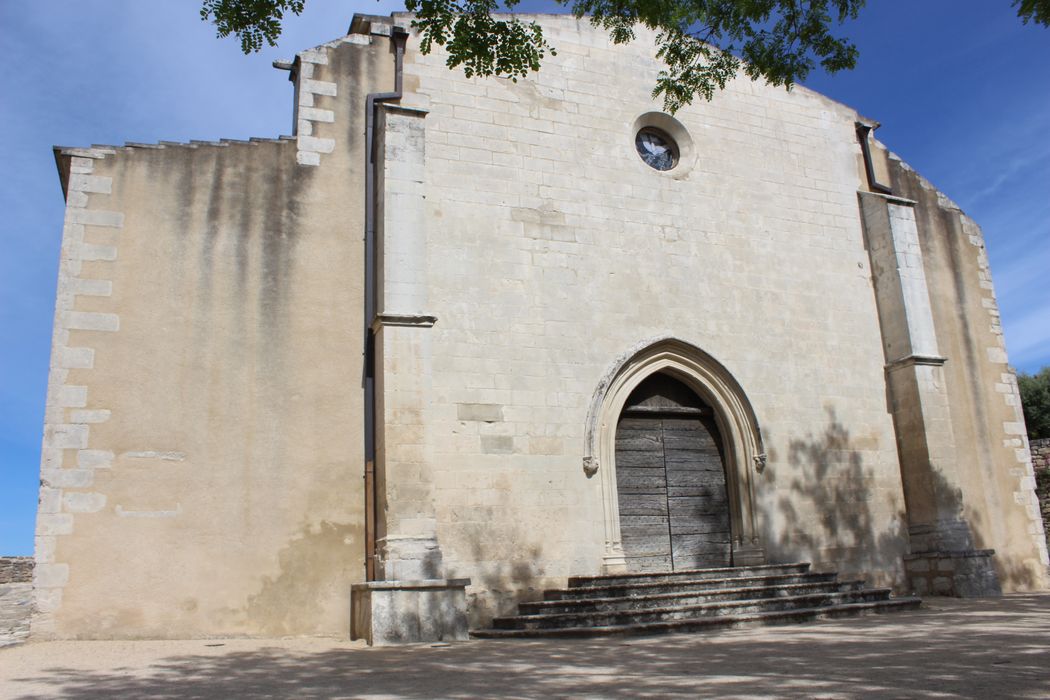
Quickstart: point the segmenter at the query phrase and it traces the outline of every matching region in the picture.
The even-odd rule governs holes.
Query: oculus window
[[[647,126],[638,131],[635,140],[636,150],[643,161],[652,168],[661,171],[668,171],[674,168],[679,162],[679,151],[677,143],[667,133],[660,129]]]

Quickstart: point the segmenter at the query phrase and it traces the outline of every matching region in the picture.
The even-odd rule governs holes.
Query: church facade
[[[658,69],[651,35],[614,47],[605,33],[568,16],[539,18],[559,53],[527,80],[471,79],[446,68],[440,50],[424,57],[405,17],[356,16],[347,37],[306,51],[285,65],[294,87],[294,136],[234,142],[55,148],[67,201],[42,458],[35,573],[37,638],[153,638],[231,635],[345,634],[385,605],[451,607],[477,625],[573,575],[805,561],[917,594],[979,595],[1047,588],[1047,554],[1014,374],[1008,365],[982,234],[974,221],[873,137],[874,122],[804,87],[787,91],[738,78],[713,99],[665,115],[649,95]]]

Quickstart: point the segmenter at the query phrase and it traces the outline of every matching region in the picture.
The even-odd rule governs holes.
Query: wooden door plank
[[[709,436],[696,434],[697,432],[678,431],[674,432],[666,432],[663,436],[664,444],[668,450],[704,450],[713,447]]]
[[[632,452],[630,451],[650,452],[657,451],[662,454],[662,443],[658,434],[650,433],[644,433],[641,431],[632,431],[633,434],[626,435],[616,440],[616,451]]]
[[[621,467],[633,467],[658,469],[662,471],[665,467],[662,453],[656,450],[648,451],[633,451],[617,450],[616,457],[616,463],[618,471]]]
[[[668,509],[666,469],[664,464],[662,424],[659,416],[646,415],[641,417],[623,417],[618,425],[615,441],[617,468],[618,503],[620,514],[621,541],[629,571],[668,571],[671,567],[670,525]]]
[[[672,549],[671,556],[676,569],[680,570],[684,568],[680,562],[683,556],[689,557],[689,563],[694,563],[699,559],[705,566],[723,564],[728,564],[731,554],[731,544],[728,538],[722,541],[700,540],[688,540],[675,535],[672,539]]]
[[[668,464],[674,465],[674,468],[691,470],[700,469],[721,471],[723,469],[720,453],[713,445],[705,449],[676,449],[668,450],[664,457]]]
[[[684,570],[716,566],[729,566],[731,561],[731,546],[727,544],[718,549],[706,552],[695,553],[679,551],[674,554],[674,563],[676,570]]]
[[[727,517],[718,519],[704,520],[689,520],[671,519],[671,531],[672,537],[679,535],[706,535],[719,536],[724,533],[727,539],[730,537],[730,524]]]
[[[642,493],[638,494],[626,493],[619,500],[621,520],[624,515],[660,516],[666,519],[668,515],[668,500],[665,494],[654,494]]]
[[[716,432],[712,433],[713,422],[697,418],[676,417],[665,421],[663,439],[673,563],[677,570],[699,566],[716,566],[729,565],[731,561],[729,514],[724,469]]]
[[[620,419],[617,425],[618,434],[621,431],[639,430],[649,430],[653,428],[654,416],[650,415],[636,416],[632,416],[628,414],[624,414]],[[655,417],[659,420],[659,415]]]

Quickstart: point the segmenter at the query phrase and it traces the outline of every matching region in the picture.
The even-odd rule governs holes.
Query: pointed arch
[[[644,379],[657,372],[663,372],[686,384],[712,408],[724,445],[727,485],[731,507],[731,523],[734,565],[764,562],[764,555],[755,525],[753,473],[764,468],[765,456],[759,425],[754,411],[742,387],[724,365],[700,348],[672,336],[666,335],[648,339],[635,345],[617,358],[603,376],[592,398],[586,422],[583,468],[589,478],[596,475],[600,478],[605,524],[605,551],[603,568],[608,571],[623,570],[626,565],[621,542],[615,459],[615,432],[618,419],[630,394]]]

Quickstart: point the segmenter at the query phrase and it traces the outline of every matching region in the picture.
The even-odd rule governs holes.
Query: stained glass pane
[[[640,130],[636,137],[636,149],[642,160],[655,169],[665,171],[674,168],[678,160],[678,149],[674,141],[664,132],[654,128],[648,127]]]

